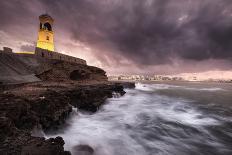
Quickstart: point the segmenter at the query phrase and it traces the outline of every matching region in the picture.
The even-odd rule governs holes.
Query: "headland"
[[[96,67],[87,65],[85,60],[53,52],[51,53],[47,50],[36,48],[35,54],[31,54],[13,53],[10,48],[4,48],[4,50],[0,51],[0,68],[1,72],[0,81],[0,112],[1,110],[0,119],[0,137],[1,141],[0,146],[0,154],[24,154],[35,155],[40,154],[47,155],[58,154],[63,155],[70,154],[70,152],[64,150],[64,140],[60,137],[46,139],[43,137],[36,137],[32,134],[34,129],[40,128],[44,131],[51,129],[57,128],[64,123],[66,119],[72,111],[72,107],[91,112],[96,112],[104,103],[107,98],[111,98],[116,93],[120,95],[125,94],[124,87],[134,87],[134,83],[109,82],[105,71]]]

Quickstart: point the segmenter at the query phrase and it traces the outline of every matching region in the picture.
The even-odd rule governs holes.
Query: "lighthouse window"
[[[47,40],[49,41],[49,36],[47,36],[46,39]]]
[[[52,31],[52,28],[50,24],[49,23],[45,23],[44,26],[45,29],[49,31]]]

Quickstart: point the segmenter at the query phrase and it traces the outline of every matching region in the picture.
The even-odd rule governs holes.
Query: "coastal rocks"
[[[74,63],[73,61],[65,61],[61,60],[49,59],[44,58],[33,55],[29,55],[9,53],[0,53],[0,70],[1,74],[0,79],[0,84],[18,84],[35,82],[44,81],[57,81],[72,80],[77,81],[84,80],[88,80],[107,81],[106,71],[96,67],[83,64]]]
[[[59,138],[54,140],[45,140],[44,138],[40,138],[32,137],[30,132],[33,128],[41,123],[45,129],[52,126],[61,120],[63,120],[70,111],[71,113],[71,106],[67,103],[67,98],[61,95],[50,91],[45,94],[43,94],[43,98],[33,99],[35,98],[25,98],[20,96],[16,96],[12,94],[0,94],[0,154],[6,155],[10,154],[15,155],[21,154],[22,148],[29,145],[31,148],[36,146],[30,144],[38,143],[42,143],[44,147],[42,147],[41,151],[50,152],[59,152],[59,154],[63,155],[64,151],[63,146],[64,145]],[[28,155],[34,155],[33,150],[35,149],[31,149],[32,153],[28,153],[28,149],[26,149]],[[44,99],[47,97],[49,99]],[[47,155],[52,155],[51,153]]]
[[[1,142],[5,140],[6,138],[7,137],[13,135],[15,127],[11,120],[7,117],[1,116],[0,119],[0,140]]]
[[[41,125],[43,130],[47,130],[52,128],[56,128],[65,121],[69,114],[72,110],[72,106],[77,107],[78,109],[92,112],[96,112],[100,106],[104,104],[106,99],[113,97],[114,92],[120,95],[126,94],[125,93],[123,84],[108,82],[90,82],[83,84],[72,82],[63,83],[46,82],[35,83],[22,85],[5,90],[0,95],[0,154],[8,154],[17,155],[21,154],[34,155],[40,154],[47,155],[59,154],[60,155],[66,155],[70,153],[63,150],[64,141],[59,138],[45,140],[44,138],[34,137],[31,134],[32,130],[37,126]],[[91,147],[84,146],[79,146],[75,150],[80,152],[78,154],[85,153],[88,155],[95,154]]]
[[[89,79],[90,77],[90,73],[85,71],[86,70],[75,70],[71,72],[70,75],[70,79],[73,80],[80,80]]]
[[[54,138],[56,139],[52,138],[45,140],[45,138],[37,137],[32,137],[28,130],[20,130],[16,128],[11,124],[12,125],[9,129],[11,130],[11,134],[6,135],[4,139],[2,139],[2,135],[1,134],[0,150],[0,154],[3,155],[69,155],[70,153],[66,151],[64,151],[64,146],[63,148],[64,143],[63,139],[60,137]],[[4,131],[5,133],[9,133],[9,131]]]
[[[103,103],[104,105],[105,100],[112,97],[113,92],[116,92],[120,94],[120,95],[124,95],[125,93],[124,89],[123,91],[123,86],[119,84],[99,84],[101,85],[96,85],[80,86],[74,89],[67,91],[66,91],[62,93],[69,97],[73,106],[78,108],[78,109],[92,112],[96,112]]]
[[[135,83],[133,82],[119,82],[121,83],[115,82],[120,85],[121,85],[126,89],[134,89],[135,87]]]
[[[70,155],[72,154],[68,151],[64,151],[63,145],[65,144],[63,139],[61,137],[57,137],[55,138],[51,138],[47,140],[46,140],[43,138],[36,138],[33,140],[27,145],[22,147],[21,155]]]
[[[29,109],[31,108],[29,104],[28,100],[25,99],[14,95],[12,94],[0,94],[0,110],[1,114],[0,115],[2,119],[1,120],[6,123],[6,121],[9,123],[11,123],[16,127],[20,129],[31,129],[38,123],[38,119],[34,113]]]
[[[34,56],[19,57],[12,54],[0,58],[1,67],[0,86],[0,155],[68,155],[71,153],[64,150],[64,140],[60,137],[47,139],[39,137],[33,137],[33,129],[40,126],[44,130],[56,128],[63,123],[72,110],[72,105],[82,110],[96,112],[102,104],[104,104],[106,99],[112,97],[114,93],[118,96],[125,94],[123,88],[126,85],[112,83],[107,81],[106,72],[100,68],[57,60],[34,58]],[[90,155],[94,154],[94,150],[90,147],[86,145],[80,145],[75,148],[79,155],[85,154]]]
[[[49,90],[44,93],[40,94],[38,98],[31,100],[31,110],[35,112],[39,118],[39,122],[42,126],[43,129],[46,129],[53,128],[64,123],[65,120],[69,114],[72,110],[72,107],[71,107],[69,98],[67,97],[66,96],[54,91]]]
[[[38,97],[27,97],[18,96],[11,94],[0,94],[0,105],[1,116],[9,118],[16,127],[20,129],[29,129],[31,130],[35,125],[40,124],[42,125],[43,129],[45,129],[53,127],[62,124],[68,115],[72,110],[72,108],[70,104],[69,98],[57,92],[49,90],[48,89],[45,93],[41,93]]]
[[[106,71],[105,73],[105,71],[101,69],[96,67],[78,64],[61,61],[54,61],[47,64],[41,64],[36,71],[36,76],[42,80],[45,81],[61,81],[70,80],[77,81],[88,80],[107,81]]]

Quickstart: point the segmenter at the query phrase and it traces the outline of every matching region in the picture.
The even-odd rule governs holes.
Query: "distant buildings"
[[[109,76],[109,80],[115,81],[119,80],[132,81],[193,81],[194,83],[194,81],[198,82],[197,81],[220,82],[232,82],[232,76],[230,77],[218,77],[210,75],[209,74],[205,75],[202,73],[185,73],[187,74],[171,75],[155,75],[151,76],[145,75],[123,75],[113,76]]]
[[[109,80],[119,80],[134,81],[183,81],[185,80],[181,77],[177,77],[167,76],[159,75],[151,76],[145,75],[147,76],[141,75],[120,75],[118,76],[109,76]]]

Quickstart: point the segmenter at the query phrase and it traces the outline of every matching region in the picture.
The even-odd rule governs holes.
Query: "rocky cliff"
[[[35,76],[44,81],[70,81],[68,80],[77,81],[87,81],[91,80],[100,81],[107,81],[107,79],[106,72],[103,70],[99,68],[91,66],[79,64],[72,63],[56,60],[52,60],[47,63],[43,63],[36,68],[35,72]]]
[[[61,60],[57,60],[38,57],[35,55],[16,54],[12,53],[0,53],[0,73],[1,71],[0,80],[0,84],[16,84],[33,82],[44,81],[59,81],[72,80],[76,81],[89,80],[99,80],[97,81],[107,80],[105,73],[105,71],[99,68],[83,64],[73,63]]]
[[[111,97],[113,92],[116,92],[120,94],[124,94],[123,87],[121,84],[107,83],[102,83],[86,85],[81,85],[77,83],[55,84],[39,82],[41,83],[37,83],[27,84],[23,86],[8,90],[0,93],[0,154],[25,154],[30,155],[45,154],[50,155],[57,154],[61,155],[68,154],[63,148],[64,142],[61,137],[46,140],[43,138],[34,137],[30,134],[33,128],[36,127],[41,126],[43,130],[59,127],[66,119],[71,111],[73,106],[83,110],[94,112],[103,104],[106,98]]]
[[[32,55],[26,55],[6,54],[0,53],[0,129],[0,154],[6,155],[10,154],[15,155],[67,155],[71,153],[64,150],[63,144],[65,143],[61,137],[46,139],[42,137],[35,137],[31,134],[34,129],[39,127],[45,131],[49,129],[57,128],[62,124],[69,115],[72,110],[72,107],[91,112],[96,112],[105,102],[107,98],[113,97],[113,92],[121,95],[125,94],[124,87],[134,87],[134,84],[128,83],[125,84],[108,82],[105,71],[96,67],[59,60],[53,60],[41,58],[36,58]],[[89,146],[80,146],[80,149],[87,148],[93,152]]]

